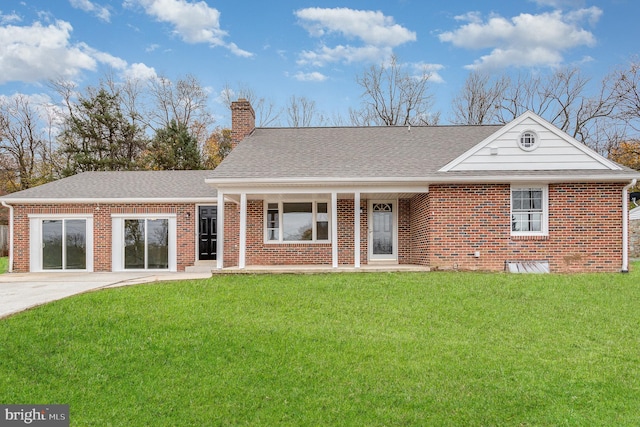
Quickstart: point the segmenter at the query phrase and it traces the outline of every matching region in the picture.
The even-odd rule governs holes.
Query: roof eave
[[[119,203],[126,204],[132,204],[136,203],[141,204],[170,203],[214,203],[218,200],[216,196],[211,197],[187,198],[13,198],[7,196],[0,198],[0,201],[10,204],[74,204],[115,204]]]
[[[494,175],[451,175],[446,173],[417,177],[370,177],[354,178],[350,177],[338,178],[334,177],[328,178],[307,178],[303,177],[287,178],[212,178],[206,179],[206,183],[217,188],[230,188],[251,186],[255,187],[266,186],[323,186],[362,185],[366,186],[404,184],[426,185],[433,184],[454,184],[467,183],[471,184],[486,183],[539,182],[553,183],[568,182],[627,182],[633,179],[640,179],[640,173],[596,173],[592,171],[588,173],[571,175],[559,173],[550,173],[545,171],[543,175],[522,173],[515,175],[498,174]]]

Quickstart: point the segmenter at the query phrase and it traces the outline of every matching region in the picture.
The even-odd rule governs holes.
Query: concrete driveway
[[[61,272],[59,273],[10,273],[0,274],[0,318],[46,303],[73,295],[98,289],[161,281],[200,279],[211,277],[211,273],[188,273],[176,272],[158,273],[154,272],[120,273],[73,273]]]

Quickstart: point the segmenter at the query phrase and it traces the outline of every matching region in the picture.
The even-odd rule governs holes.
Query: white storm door
[[[390,201],[383,201],[381,202],[371,202],[369,208],[369,259],[373,261],[379,260],[382,261],[397,261],[397,223],[396,202]]]

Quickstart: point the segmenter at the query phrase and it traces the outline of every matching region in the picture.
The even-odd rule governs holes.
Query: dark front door
[[[217,242],[217,206],[199,206],[199,260],[216,260]]]

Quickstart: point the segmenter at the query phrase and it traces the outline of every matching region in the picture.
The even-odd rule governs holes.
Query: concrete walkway
[[[160,281],[166,281],[200,279],[211,277],[211,273],[204,272],[182,273],[131,272],[121,273],[81,273],[62,272],[58,273],[10,273],[0,274],[0,318],[37,306],[73,295],[103,288],[123,286]]]

